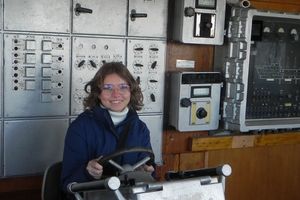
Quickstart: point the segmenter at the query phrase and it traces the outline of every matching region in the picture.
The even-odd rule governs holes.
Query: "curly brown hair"
[[[106,76],[112,74],[116,74],[126,81],[130,87],[130,91],[131,95],[130,101],[127,108],[131,108],[135,110],[141,110],[141,109],[143,105],[143,95],[140,88],[138,83],[137,82],[126,67],[126,66],[119,62],[109,62],[111,63],[106,63],[100,68],[92,79],[85,85],[84,90],[88,95],[85,99],[84,97],[83,105],[85,110],[87,109],[91,109],[101,104],[101,102],[98,96],[101,92],[101,88],[102,88],[104,80]]]

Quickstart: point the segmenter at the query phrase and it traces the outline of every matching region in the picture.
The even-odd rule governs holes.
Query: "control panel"
[[[168,0],[72,0],[22,0],[1,0],[0,5],[0,93],[0,163],[0,177],[17,176],[31,174],[40,174],[52,163],[62,159],[64,137],[70,121],[76,118],[83,110],[83,101],[87,94],[83,89],[105,62],[121,62],[128,67],[142,88],[144,97],[144,108],[138,113],[150,131],[152,144],[157,164],[162,164],[162,150],[164,79],[166,56],[166,44],[168,9]],[[16,161],[26,163],[20,166]],[[29,158],[30,162],[26,162]]]
[[[67,115],[69,112],[68,101],[70,82],[69,84],[70,74],[70,63],[69,58],[70,42],[68,37],[56,36],[37,35],[5,34],[4,37],[4,116],[7,117],[44,116],[50,115]]]
[[[83,110],[83,100],[86,96],[84,89],[85,84],[92,79],[95,74],[99,69],[105,62],[120,62],[125,63],[125,49],[126,41],[123,39],[92,38],[78,37],[73,37],[72,70],[71,106],[71,114],[73,115],[81,113]]]
[[[226,80],[226,90],[223,113],[226,129],[237,130],[242,132],[265,130],[300,128],[300,106],[299,102],[300,94],[300,71],[299,67],[300,61],[299,57],[300,45],[299,35],[300,29],[300,16],[292,14],[282,13],[264,12],[253,9],[232,8],[228,31],[228,43],[224,49],[219,52],[216,48],[216,57],[221,58],[220,54],[224,55],[225,68],[224,73]]]
[[[171,86],[170,90],[171,94],[170,99],[171,99],[169,113],[169,121],[170,125],[174,126],[177,130],[182,131],[210,130],[214,130],[218,128],[219,122],[219,114],[220,102],[221,86],[222,86],[220,73],[216,72],[175,72],[171,74]]]
[[[127,66],[129,70],[133,75],[139,84],[143,93],[144,99],[143,103],[144,103],[143,109],[138,112],[147,113],[163,112],[164,84],[165,59],[166,47],[166,41],[148,40],[137,40],[129,39],[128,42],[128,48],[127,55],[128,59],[127,62]]]
[[[174,15],[175,17],[172,25],[173,29],[173,38],[184,43],[201,44],[223,45],[225,14],[226,0],[176,0],[174,7]]]

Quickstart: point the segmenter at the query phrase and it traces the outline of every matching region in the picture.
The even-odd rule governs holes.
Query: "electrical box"
[[[170,125],[174,126],[177,130],[182,131],[212,130],[217,129],[219,124],[219,112],[220,102],[221,86],[222,86],[220,73],[216,72],[177,72],[171,74],[171,83],[170,110],[169,119]]]
[[[173,2],[175,3],[173,27],[173,39],[177,40],[184,43],[200,44],[223,45],[224,32],[225,12],[226,4],[226,0],[177,0]]]

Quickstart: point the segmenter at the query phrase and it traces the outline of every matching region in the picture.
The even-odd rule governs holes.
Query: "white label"
[[[176,68],[194,68],[195,66],[195,61],[191,60],[176,60]]]

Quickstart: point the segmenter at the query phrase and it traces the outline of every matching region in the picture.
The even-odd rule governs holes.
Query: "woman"
[[[85,182],[101,178],[103,174],[111,174],[112,166],[107,167],[103,166],[98,163],[99,158],[110,154],[124,147],[142,147],[151,149],[150,137],[148,128],[139,118],[136,111],[141,109],[143,105],[143,97],[139,86],[128,70],[123,64],[114,62],[104,64],[95,75],[92,80],[85,85],[85,90],[88,94],[84,101],[84,107],[85,111],[76,118],[69,127],[65,140],[62,174],[62,181],[63,189],[66,191],[68,184],[74,182]],[[145,154],[139,153],[124,154],[118,161],[120,165],[127,164],[134,164],[146,156]],[[154,166],[145,164],[142,169],[149,172],[154,172]]]

